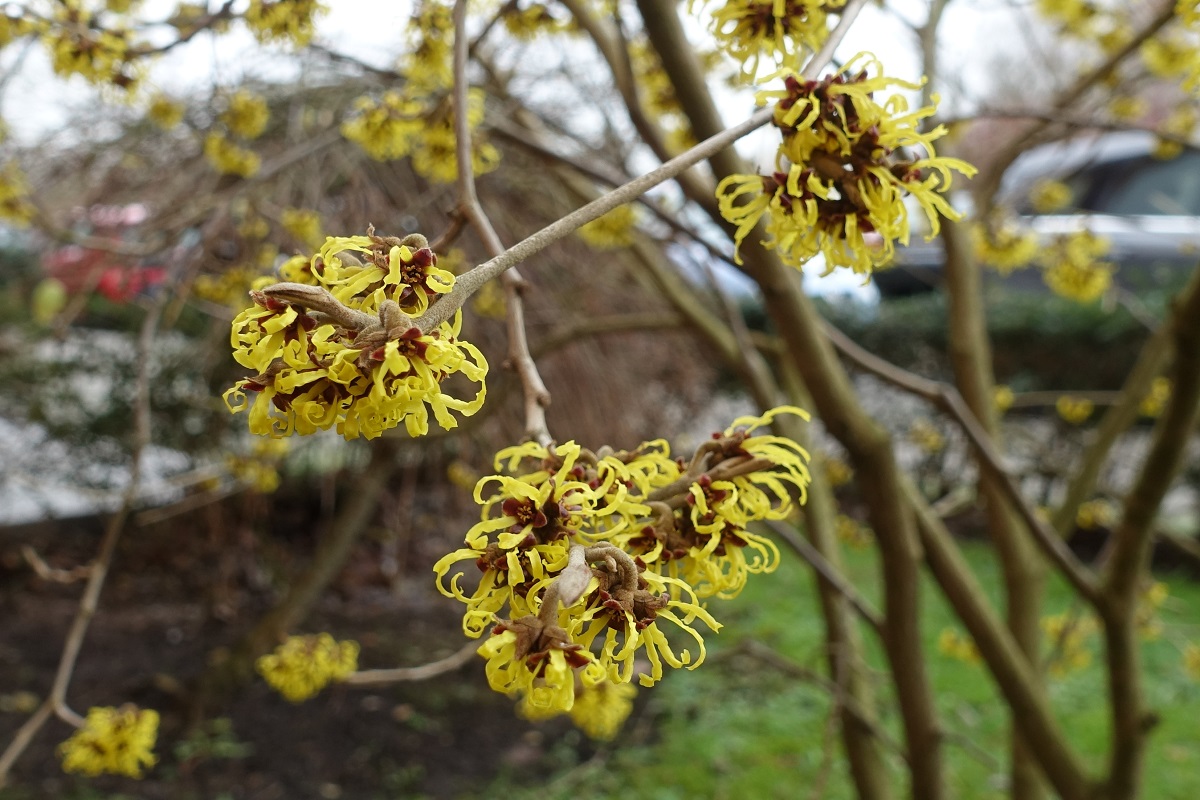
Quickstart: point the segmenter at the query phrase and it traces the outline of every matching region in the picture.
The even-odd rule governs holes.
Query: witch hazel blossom
[[[428,433],[430,414],[444,430],[459,424],[453,412],[470,417],[484,404],[487,362],[477,347],[459,338],[462,312],[424,332],[412,320],[427,310],[433,299],[453,289],[454,275],[440,268],[424,237],[417,234],[402,239],[375,235],[371,229],[365,237],[330,237],[310,260],[290,259],[280,271],[291,280],[250,292],[254,305],[240,313],[232,322],[231,337],[234,359],[257,374],[241,381],[225,393],[225,402],[233,413],[247,411],[251,433],[280,437],[334,428],[346,438],[373,438],[402,423],[411,437]],[[454,397],[442,390],[443,381],[457,373],[479,386],[473,399]]]
[[[893,94],[881,102],[875,94],[896,89],[916,90],[920,86],[884,76],[879,61],[865,52],[850,60],[840,72],[815,81],[787,74],[782,90],[759,92],[760,102],[776,99],[774,122],[783,137],[770,175],[729,175],[716,187],[720,214],[736,227],[735,242],[739,247],[765,217],[765,246],[778,252],[785,263],[800,268],[819,254],[825,258],[826,274],[841,266],[865,275],[891,261],[897,244],[907,245],[912,230],[905,200],[911,198],[927,217],[930,239],[940,232],[940,218],[961,219],[943,195],[950,188],[954,171],[970,177],[976,168],[960,160],[936,155],[933,143],[947,132],[943,126],[921,132],[919,123],[936,112],[933,106],[910,110],[904,96]]]
[[[750,574],[774,571],[780,553],[770,539],[746,529],[761,519],[781,519],[791,512],[794,498],[803,502],[810,478],[807,452],[793,441],[761,431],[782,413],[809,419],[804,411],[787,405],[757,417],[744,417],[700,446],[689,459],[675,458],[664,440],[645,442],[630,452],[603,448],[594,452],[572,442],[547,446],[531,442],[502,450],[495,458],[496,474],[482,478],[474,489],[482,519],[465,535],[464,546],[444,556],[434,567],[439,591],[465,604],[463,631],[472,638],[487,636],[480,648],[492,689],[522,697],[522,713],[539,717],[570,711],[580,690],[599,685],[655,684],[669,667],[694,669],[706,659],[705,633],[717,633],[722,626],[707,608],[706,597],[735,597]]]

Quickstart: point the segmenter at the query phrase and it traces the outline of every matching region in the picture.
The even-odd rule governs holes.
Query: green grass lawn
[[[766,646],[797,666],[824,675],[822,623],[808,569],[787,552],[778,572],[753,577],[742,595],[732,601],[713,600],[708,607],[725,626],[718,636],[709,636],[709,660],[696,671],[677,671],[646,691],[620,738],[579,763],[572,749],[563,757],[562,771],[538,781],[537,796],[671,800],[689,798],[818,798],[830,800],[853,797],[830,716],[830,697],[818,683],[747,649],[747,641]],[[1147,699],[1163,720],[1151,736],[1144,797],[1162,800],[1190,800],[1200,796],[1200,686],[1184,672],[1182,650],[1187,641],[1200,641],[1200,583],[1165,575],[1170,592],[1159,611],[1162,633],[1143,645]],[[1007,723],[1003,705],[985,669],[938,654],[937,639],[943,628],[958,624],[931,581],[926,581],[924,639],[942,723],[947,733],[945,756],[950,796],[967,799],[1006,797]],[[1064,731],[1097,775],[1105,757],[1108,728],[1099,637],[1093,633],[1084,641],[1091,654],[1089,665],[1051,681],[1050,693]],[[884,723],[893,744],[902,740],[880,649],[866,632]],[[879,578],[872,553],[851,551],[845,571],[866,596],[877,599]],[[983,544],[968,544],[965,553],[993,598],[999,591],[993,551]],[[1071,608],[1071,595],[1062,583],[1051,583],[1045,613],[1060,613]],[[531,777],[504,776],[488,796],[521,796]],[[905,779],[898,752],[890,753],[899,797],[904,795]]]

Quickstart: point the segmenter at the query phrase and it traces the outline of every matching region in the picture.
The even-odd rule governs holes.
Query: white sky
[[[280,50],[260,48],[242,25],[234,25],[230,33],[217,37],[202,34],[159,59],[152,66],[148,84],[175,95],[208,94],[213,87],[237,85],[243,78],[292,82],[302,77],[294,62]],[[30,145],[59,130],[67,136],[88,136],[87,116],[94,108],[95,90],[78,77],[65,81],[54,76],[41,46],[24,53],[19,72],[8,80],[0,105],[14,141]],[[406,0],[329,0],[331,12],[318,21],[318,40],[331,48],[381,66],[391,63],[404,49],[403,34],[410,5]],[[986,79],[978,54],[993,42],[1003,42],[1015,36],[1011,6],[1001,0],[955,0],[946,13],[941,47],[944,73],[969,86],[980,86]],[[867,4],[837,54],[843,60],[862,50],[870,50],[881,60],[890,76],[915,82],[921,74],[913,33],[903,21],[923,22],[928,0],[891,0],[892,12]],[[863,295],[860,278],[840,271],[809,287],[815,291]],[[739,147],[747,155],[766,162],[774,148],[772,130],[747,137]],[[145,19],[164,19],[177,4],[171,0],[146,0],[143,5]],[[741,103],[749,113],[753,107],[748,95],[740,100],[731,93],[726,120],[732,122]],[[0,70],[9,71],[19,55],[19,49],[11,47],[0,53]],[[943,90],[948,97],[954,93],[952,86]]]

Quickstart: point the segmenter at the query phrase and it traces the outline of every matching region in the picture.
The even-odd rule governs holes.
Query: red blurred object
[[[114,303],[128,302],[146,290],[162,283],[167,271],[161,266],[145,264],[136,259],[106,249],[76,245],[68,245],[49,252],[42,259],[42,268],[47,275],[60,281],[69,293],[97,292]],[[98,205],[76,211],[76,232],[94,239],[106,240],[118,245],[134,236],[137,228],[148,216],[147,208],[139,204],[122,206]]]

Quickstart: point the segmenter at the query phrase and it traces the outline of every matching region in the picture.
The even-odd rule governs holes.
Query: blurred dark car
[[[1046,239],[1054,235],[1087,229],[1110,240],[1111,248],[1105,260],[1116,264],[1115,281],[1129,289],[1142,289],[1178,281],[1200,262],[1200,150],[1187,150],[1167,161],[1153,156],[1157,139],[1150,133],[1124,132],[1089,136],[1035,148],[1019,158],[1005,174],[999,195],[1000,202],[1017,210],[1019,224]],[[941,286],[944,251],[942,241],[926,242],[916,235],[910,247],[898,248],[892,267],[874,273],[874,282],[884,298],[934,291]],[[1041,179],[1059,180],[1073,190],[1071,207],[1055,213],[1037,214],[1027,199],[1031,188]],[[989,279],[1016,288],[1043,288],[1039,269],[1024,269],[1005,279],[988,270]]]

